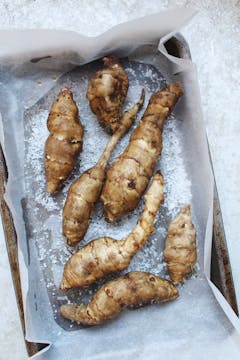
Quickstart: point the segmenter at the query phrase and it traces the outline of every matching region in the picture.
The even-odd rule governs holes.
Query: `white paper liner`
[[[1,72],[0,105],[4,135],[3,146],[9,173],[9,178],[6,191],[6,199],[12,212],[17,233],[20,257],[20,267],[26,322],[26,338],[31,341],[53,343],[49,351],[35,357],[40,359],[127,359],[131,358],[146,359],[158,359],[165,356],[169,359],[202,359],[214,356],[218,359],[238,359],[240,354],[239,329],[239,320],[213,285],[209,286],[209,274],[211,253],[213,181],[201,111],[195,66],[188,60],[177,59],[165,53],[163,42],[193,15],[193,11],[184,8],[157,14],[117,26],[97,38],[88,38],[72,32],[54,31],[2,31],[0,39]],[[148,99],[151,92],[162,88],[164,77],[168,81],[174,78],[173,73],[179,72],[178,76],[184,84],[185,94],[174,114],[167,120],[164,132],[164,148],[159,164],[165,177],[166,200],[156,220],[156,234],[152,236],[148,243],[133,260],[130,269],[147,270],[166,276],[161,254],[168,224],[184,202],[191,202],[194,222],[198,233],[198,262],[195,275],[179,288],[180,298],[171,304],[155,305],[133,311],[127,310],[118,318],[101,327],[67,331],[54,320],[59,308],[53,309],[54,289],[59,281],[63,265],[68,253],[62,241],[60,211],[70,181],[95,163],[109,136],[99,127],[85,99],[86,87],[91,68],[75,83],[77,76],[64,75],[56,84],[56,78],[77,64],[81,65],[113,51],[120,56],[130,55],[131,62],[125,62],[131,80],[126,106],[138,99],[141,86],[146,87]],[[44,186],[43,168],[41,148],[47,135],[44,125],[50,105],[63,83],[69,82],[74,91],[86,131],[80,166],[76,168],[63,192],[54,200],[43,192]],[[99,205],[84,242],[103,235],[120,238],[131,231],[142,208],[142,202],[134,213],[122,220],[119,226],[104,223]],[[142,65],[143,74],[146,81],[139,79],[140,69],[136,73],[132,60],[138,61],[137,67],[141,69],[140,62],[154,65],[161,72],[155,75],[152,66]],[[120,153],[126,146],[130,133],[118,145],[113,157]],[[29,63],[29,59],[47,55],[52,56],[38,62]],[[31,197],[34,183],[40,185],[34,189],[36,197]],[[139,47],[144,44],[154,44],[153,48]],[[157,45],[160,37],[159,50],[164,56],[157,54]],[[155,89],[154,76],[160,87]],[[67,297],[74,299],[76,293]],[[83,296],[89,297],[91,290]],[[47,280],[47,274],[52,274]]]

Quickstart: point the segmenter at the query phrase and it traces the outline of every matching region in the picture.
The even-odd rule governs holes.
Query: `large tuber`
[[[176,287],[168,281],[150,273],[137,271],[135,272],[130,272],[125,275],[105,283],[94,295],[88,305],[80,304],[81,305],[71,304],[62,305],[60,311],[62,316],[77,323],[87,325],[98,325],[117,316],[124,308],[145,305],[151,302],[165,302],[173,300],[178,297],[178,291]]]
[[[113,163],[108,170],[106,180],[101,197],[104,206],[105,218],[111,222],[115,221],[127,212],[135,208],[144,192],[153,173],[158,158],[161,153],[162,147],[162,133],[164,121],[171,111],[179,98],[183,93],[181,83],[177,81],[172,83],[167,87],[151,96],[148,106],[138,126],[132,133],[129,144],[125,150]]]

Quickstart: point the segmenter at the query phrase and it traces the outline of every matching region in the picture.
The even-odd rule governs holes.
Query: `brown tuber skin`
[[[47,191],[51,193],[55,192],[63,182],[67,179],[74,167],[78,156],[82,150],[83,132],[83,127],[79,119],[77,106],[73,98],[71,90],[67,88],[62,89],[57,98],[52,105],[50,113],[47,122],[47,126],[50,133],[45,145],[45,172],[47,183]]]
[[[128,77],[118,59],[114,55],[103,57],[104,68],[96,73],[94,77],[90,81],[87,93],[87,97],[90,102],[90,106],[93,112],[97,117],[100,123],[110,128],[114,133],[119,126],[120,120],[121,109],[127,94],[129,84]]]
[[[146,199],[143,212],[134,229],[127,237],[119,241],[109,237],[99,238],[90,242],[83,247],[70,257],[65,266],[61,283],[60,288],[63,291],[76,287],[81,287],[92,283],[99,279],[104,277],[108,274],[124,270],[129,266],[132,258],[145,243],[154,230],[153,226],[155,217],[160,206],[164,202],[163,193],[163,178],[159,171],[157,172],[154,177],[151,185],[146,193],[145,198]]]
[[[148,106],[138,126],[133,132],[131,136],[129,145],[125,150],[114,162],[110,167],[108,171],[106,180],[101,197],[104,207],[105,216],[108,221],[112,222],[120,218],[125,213],[134,209],[137,205],[146,188],[149,181],[152,175],[158,158],[161,153],[162,147],[162,133],[164,121],[171,111],[179,98],[183,93],[181,83],[177,81],[172,83],[167,87],[151,96]]]
[[[166,302],[176,299],[179,295],[176,287],[168,281],[150,273],[149,272],[135,272],[131,272],[114,280],[112,280],[104,284],[94,295],[88,305],[80,304],[81,305],[71,304],[62,305],[60,311],[62,316],[77,323],[87,325],[98,325],[117,316],[123,309],[130,306],[132,307],[141,305],[145,305],[153,301],[156,302]]]
[[[82,240],[89,226],[92,213],[96,203],[100,196],[104,182],[106,173],[106,167],[112,152],[120,138],[129,130],[144,102],[144,90],[139,101],[133,108],[128,110],[123,114],[120,125],[109,141],[102,155],[96,165],[84,172],[70,187],[63,211],[63,233],[67,240],[68,245],[75,246],[78,242]]]
[[[174,284],[177,284],[183,282],[188,274],[192,273],[193,267],[195,263],[197,258],[196,241],[196,232],[193,224],[191,220],[190,207],[189,205],[185,205],[180,212],[176,219],[171,222],[169,227],[168,234],[165,245],[164,256],[167,266],[170,277]]]

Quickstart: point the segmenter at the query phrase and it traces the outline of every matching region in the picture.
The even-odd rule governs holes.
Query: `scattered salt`
[[[97,65],[88,66],[77,68],[59,79],[52,90],[36,104],[25,112],[25,171],[28,220],[33,229],[31,233],[31,242],[35,242],[41,269],[43,273],[49,297],[56,321],[61,325],[64,320],[59,315],[59,307],[64,301],[73,302],[88,301],[99,286],[104,283],[105,279],[90,287],[70,291],[63,297],[58,287],[62,276],[63,267],[73,251],[67,247],[62,235],[61,214],[67,191],[72,181],[84,171],[95,164],[103,150],[110,136],[99,125],[89,106],[85,96],[89,78],[96,69]],[[182,153],[181,129],[179,119],[172,114],[166,122],[163,135],[163,149],[161,158],[158,162],[156,168],[160,168],[165,178],[165,203],[161,208],[155,222],[156,232],[151,237],[147,243],[136,255],[127,271],[132,270],[148,271],[166,277],[166,267],[163,261],[163,246],[170,220],[176,215],[183,203],[191,201],[191,183],[188,178]],[[63,86],[71,87],[79,109],[80,117],[85,129],[83,150],[78,163],[72,174],[61,191],[55,195],[47,195],[44,171],[44,144],[49,134],[46,124],[49,111],[51,104]],[[124,65],[128,74],[131,85],[128,94],[128,98],[124,108],[128,108],[139,99],[143,87],[145,88],[146,96],[145,108],[152,92],[157,91],[165,85],[165,81],[162,75],[153,66],[124,60]],[[101,204],[97,204],[90,227],[84,239],[79,246],[101,236],[110,236],[119,240],[132,231],[143,209],[143,198],[137,208],[132,213],[126,215],[118,224],[110,224],[104,221]],[[130,131],[118,144],[111,161],[124,150],[128,143],[130,135]],[[72,323],[67,328],[73,328]],[[108,280],[114,277],[109,275]],[[143,114],[144,108],[138,118]]]

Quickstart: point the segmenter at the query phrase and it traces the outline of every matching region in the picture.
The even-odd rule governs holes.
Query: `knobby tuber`
[[[128,89],[129,84],[128,77],[122,66],[117,58],[113,55],[103,58],[104,68],[96,73],[94,77],[90,81],[89,86],[87,92],[87,97],[90,102],[90,106],[92,110],[96,115],[100,123],[109,127],[110,127],[113,132],[119,127],[121,109],[126,97]]]
[[[67,178],[73,169],[75,165],[78,156],[82,149],[83,133],[83,127],[79,119],[78,109],[73,97],[71,90],[67,88],[63,88],[52,105],[50,113],[47,122],[47,126],[50,133],[45,145],[45,172],[47,183],[47,191],[51,193],[55,192],[59,187]]]
[[[191,220],[190,207],[189,205],[185,205],[180,212],[176,219],[171,222],[168,231],[168,233],[165,245],[164,256],[167,266],[170,277],[174,284],[177,284],[183,282],[188,274],[192,272],[195,263],[197,258],[196,241],[196,232],[193,224]]]
[[[132,133],[129,144],[123,153],[116,159],[107,172],[106,180],[101,197],[104,206],[104,210],[106,219],[112,222],[119,218],[125,213],[135,208],[145,190],[150,178],[152,175],[158,158],[161,152],[162,146],[162,133],[164,121],[171,111],[179,98],[183,93],[183,89],[179,81],[172,83],[167,87],[151,96],[148,106],[138,126]]]
[[[98,325],[117,316],[124,308],[145,305],[151,302],[165,302],[176,299],[178,296],[178,291],[176,287],[168,281],[150,273],[137,271],[135,272],[131,272],[114,280],[109,281],[102,286],[94,295],[88,305],[80,304],[81,305],[71,304],[62,305],[60,310],[63,317],[84,325]]]
[[[110,273],[117,272],[126,269],[129,265],[132,258],[142,246],[143,246],[154,229],[153,225],[155,217],[160,206],[163,202],[163,178],[159,171],[154,176],[152,183],[145,195],[145,204],[143,212],[134,229],[127,237],[119,241],[109,237],[99,238],[90,242],[83,247],[70,257],[64,268],[63,276],[60,287],[64,291],[76,287],[80,287],[88,285]]]
[[[144,101],[144,90],[139,101],[133,108],[128,110],[123,114],[119,128],[116,131],[112,136],[99,160],[96,165],[84,172],[70,187],[63,211],[63,233],[67,240],[68,245],[75,246],[78,242],[82,240],[88,228],[93,210],[94,210],[95,205],[100,196],[104,182],[106,173],[106,167],[112,152],[121,136],[122,136],[128,131],[135,119],[139,110],[142,106]]]

